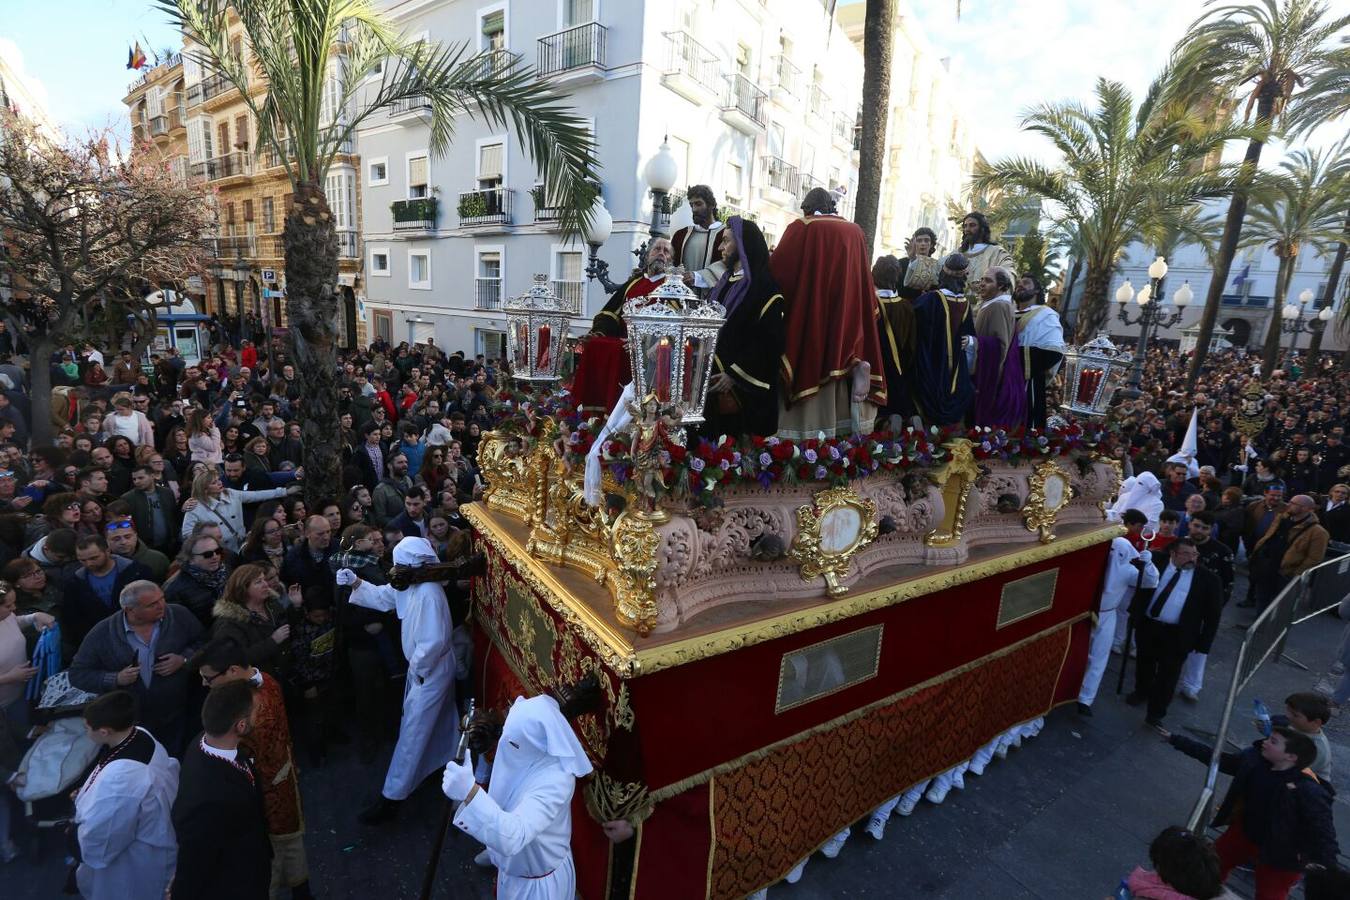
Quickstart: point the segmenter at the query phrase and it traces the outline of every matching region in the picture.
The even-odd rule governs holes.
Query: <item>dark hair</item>
[[[48,533],[44,546],[45,550],[67,556],[73,556],[76,547],[77,535],[73,529],[65,528],[58,528]],[[72,499],[75,495],[69,495]]]
[[[1327,698],[1320,694],[1312,692],[1296,692],[1285,698],[1286,705],[1310,720],[1316,720],[1323,724],[1329,721],[1331,717],[1330,707]]]
[[[1174,826],[1164,829],[1151,843],[1149,849],[1150,860],[1159,877],[1176,892],[1201,900],[1210,900],[1221,895],[1223,891],[1220,861],[1212,843],[1202,836],[1180,827]]]
[[[926,226],[921,226],[914,231],[912,237],[929,236],[931,244],[930,250],[928,255],[931,256],[935,254],[937,249],[937,236],[933,229]]]
[[[991,230],[988,218],[985,214],[977,211],[971,211],[962,217],[962,225],[966,219],[975,219],[979,226],[979,231],[974,241],[969,244],[966,243],[963,236],[962,247],[963,250],[975,243],[992,243]]]
[[[836,203],[832,193],[823,187],[815,187],[808,191],[802,201],[800,207],[805,214],[820,213],[836,213]]]
[[[1203,510],[1196,513],[1190,517],[1193,521],[1197,521],[1203,524],[1211,526],[1214,524],[1215,520],[1213,514],[1207,510]]]
[[[94,533],[79,537],[75,545],[75,551],[87,548],[91,546],[96,546],[105,551],[108,549],[106,538],[100,533]]]
[[[1045,301],[1045,292],[1044,285],[1033,275],[1029,273],[1023,273],[1019,276],[1019,280],[1023,278],[1030,280],[1034,286],[1036,294],[1034,302],[1042,305]]]
[[[1180,522],[1180,514],[1174,510],[1164,509],[1159,513],[1159,520],[1161,521]]]
[[[373,432],[378,432],[381,427],[373,422],[368,422],[364,425],[363,425],[360,432],[362,437],[368,437]]]
[[[1167,549],[1170,551],[1177,549],[1179,547],[1187,547],[1197,548],[1195,542],[1189,536],[1179,536],[1174,541],[1169,544]],[[1177,514],[1173,513],[1174,517]],[[1171,511],[1164,511],[1164,513]]]
[[[125,690],[113,690],[98,697],[85,706],[82,713],[84,720],[91,729],[107,728],[113,731],[124,731],[134,726],[137,715],[137,701],[133,694]]]
[[[899,289],[900,265],[898,258],[893,255],[886,255],[878,258],[873,265],[871,272],[875,288],[893,291]]]
[[[1295,756],[1297,768],[1302,769],[1311,765],[1317,756],[1317,749],[1315,743],[1306,735],[1290,727],[1284,726],[1276,726],[1271,732],[1279,735],[1284,739],[1286,752]]]
[[[74,492],[62,492],[48,496],[44,502],[42,511],[45,516],[53,520],[58,520],[63,509],[72,504],[80,502],[80,498]]]
[[[1124,511],[1122,518],[1123,524],[1130,525],[1136,524],[1141,525],[1147,524],[1148,520],[1147,516],[1141,511],[1137,509],[1131,508]]]
[[[1013,286],[1012,273],[1000,266],[996,266],[990,268],[990,273],[993,277],[998,288],[1005,291],[1010,291]]]
[[[243,679],[224,684],[209,691],[202,707],[201,718],[205,734],[215,737],[228,733],[236,723],[248,716],[253,707],[255,690],[250,681]]]
[[[303,590],[303,608],[306,612],[314,610],[331,610],[333,603],[332,598],[323,585],[313,585]]]
[[[193,657],[187,664],[192,671],[197,672],[204,666],[208,666],[217,673],[223,673],[233,666],[248,667],[246,650],[234,639],[218,637],[208,641]]]
[[[717,218],[718,206],[714,193],[709,186],[702,184],[698,184],[689,187],[686,193],[686,199],[691,200],[696,198],[702,200],[709,208],[713,218]]]

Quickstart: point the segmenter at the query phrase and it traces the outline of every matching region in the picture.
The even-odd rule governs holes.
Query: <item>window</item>
[[[381,157],[368,160],[368,186],[388,185],[388,161],[387,157]]]
[[[227,202],[225,206],[226,214],[226,218],[225,220],[228,225],[233,225],[235,222],[235,204],[232,202]]]
[[[229,123],[227,119],[217,124],[218,143],[217,146],[218,151],[222,156],[227,154],[230,145],[229,136]]]
[[[431,268],[429,251],[414,251],[410,250],[408,254],[409,265],[408,276],[408,285],[409,289],[431,290]]]
[[[502,50],[506,48],[505,7],[499,7],[486,12],[480,11],[479,16],[481,36],[478,49],[485,51],[490,50]]]
[[[356,225],[354,173],[348,169],[338,168],[329,173],[326,180],[325,190],[329,205],[334,215],[335,228],[340,231],[353,230]]]
[[[749,47],[742,43],[738,43],[736,51],[735,62],[735,68],[737,73],[747,78],[751,77],[751,51]]]
[[[265,233],[275,233],[276,229],[274,197],[266,197],[262,199],[262,215],[263,229]]]
[[[392,313],[385,311],[372,311],[373,322],[375,334],[378,339],[382,339],[386,342],[392,341]]]
[[[235,123],[235,147],[240,150],[247,150],[249,146],[249,133],[248,118],[244,115],[236,116]]]
[[[211,121],[206,118],[198,118],[189,122],[187,131],[188,147],[188,163],[202,163],[211,157],[212,143]]]
[[[500,187],[503,183],[504,177],[504,142],[495,142],[483,143],[478,146],[477,185],[480,190],[488,190]]]
[[[253,199],[245,199],[242,203],[243,222],[252,223],[254,219],[253,210]]]
[[[560,26],[565,29],[595,21],[595,10],[596,0],[562,0],[563,21]]]
[[[368,77],[374,79],[372,78],[382,77],[384,72],[384,59],[382,58],[374,63]]]
[[[371,248],[370,263],[370,274],[373,276],[388,277],[391,275],[390,266],[390,254],[387,247]]]
[[[552,289],[559,298],[565,301],[574,315],[581,315],[584,311],[585,284],[583,255],[580,250],[559,248],[555,246],[553,252],[552,279]]]
[[[407,161],[408,181],[408,198],[413,199],[429,197],[429,173],[428,158],[425,154],[418,156],[410,156]]]
[[[677,164],[677,169],[679,177],[683,178],[685,184],[692,184],[697,183],[690,168],[690,146],[689,142],[672,134],[668,139],[671,153]]]
[[[486,248],[477,250],[476,285],[476,309],[500,309],[502,293],[502,248]]]
[[[725,189],[726,201],[730,206],[740,206],[743,195],[743,173],[741,164],[728,162],[727,173],[727,180]]]

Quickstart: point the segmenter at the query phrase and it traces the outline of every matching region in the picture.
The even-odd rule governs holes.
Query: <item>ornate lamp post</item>
[[[1297,348],[1299,334],[1304,333],[1315,334],[1322,331],[1334,316],[1333,310],[1329,307],[1324,307],[1314,315],[1308,315],[1314,297],[1313,290],[1305,288],[1298,297],[1299,304],[1287,303],[1281,313],[1282,320],[1281,327],[1283,332],[1292,336],[1285,364],[1286,371],[1292,365]]]
[[[1083,417],[1100,417],[1106,415],[1128,366],[1125,356],[1112,344],[1105,332],[1081,347],[1071,347],[1066,350],[1064,362],[1064,391],[1061,405],[1065,411]]]
[[[664,138],[660,148],[644,165],[643,176],[652,197],[652,209],[649,227],[649,238],[653,239],[664,234],[667,221],[666,201],[679,176],[678,166],[667,142]],[[589,279],[598,280],[605,291],[613,293],[620,285],[608,279],[609,264],[598,257],[598,249],[609,237],[612,231],[613,219],[598,197],[593,209],[592,222],[583,236],[590,249],[586,274]],[[633,252],[640,262],[644,261],[649,240]]]
[[[1186,281],[1173,295],[1172,300],[1175,310],[1168,313],[1163,313],[1162,288],[1168,269],[1164,256],[1158,256],[1148,268],[1150,282],[1136,295],[1128,278],[1115,292],[1115,299],[1119,305],[1118,319],[1127,326],[1140,325],[1140,335],[1136,345],[1128,386],[1121,393],[1128,399],[1134,399],[1140,396],[1144,362],[1150,338],[1155,327],[1166,329],[1180,323],[1185,308],[1193,298],[1193,292]],[[1126,306],[1133,297],[1140,308],[1138,315],[1131,319]]]

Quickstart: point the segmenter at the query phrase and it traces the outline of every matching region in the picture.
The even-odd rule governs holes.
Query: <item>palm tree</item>
[[[855,200],[854,221],[862,228],[869,250],[873,247],[878,218],[890,99],[890,72],[893,41],[895,0],[867,0],[864,17],[864,74],[861,103],[865,113],[862,117],[859,162],[859,179]]]
[[[563,103],[564,99],[516,58],[493,52],[471,53],[466,44],[444,45],[402,37],[372,0],[156,0],[192,43],[187,50],[209,71],[229,80],[256,119],[258,153],[265,146],[285,161],[294,194],[283,231],[286,276],[289,350],[305,399],[301,409],[307,490],[320,495],[339,482],[336,348],[338,249],[335,222],[323,187],[334,158],[364,122],[402,100],[422,97],[432,105],[431,151],[442,154],[452,142],[455,116],[466,114],[502,128],[510,126],[539,168],[548,191],[560,208],[564,235],[578,232],[594,202],[597,163],[587,125]],[[230,42],[241,28],[252,60],[247,63]],[[325,114],[325,92],[331,97],[335,81],[338,115]],[[262,98],[248,89],[261,76],[269,88]]]
[[[1280,173],[1269,178],[1268,183],[1255,193],[1249,211],[1252,229],[1243,246],[1270,246],[1279,260],[1272,309],[1263,351],[1263,377],[1268,378],[1278,362],[1282,315],[1298,256],[1305,246],[1323,250],[1339,240],[1341,215],[1350,189],[1350,159],[1341,147],[1330,152],[1298,151],[1282,163]]]
[[[1255,111],[1256,131],[1249,140],[1238,185],[1229,204],[1225,226],[1199,327],[1198,341],[1188,374],[1188,383],[1193,388],[1203,366],[1231,265],[1239,243],[1251,186],[1268,133],[1283,117],[1295,122],[1295,114],[1315,115],[1315,100],[1335,88],[1323,77],[1335,66],[1338,54],[1344,67],[1344,50],[1333,49],[1331,43],[1350,23],[1350,16],[1330,17],[1327,4],[1321,0],[1263,0],[1242,5],[1217,5],[1211,0],[1209,9],[1195,22],[1174,55],[1174,64],[1195,97],[1228,96],[1248,87],[1245,117]]]
[[[1075,331],[1080,338],[1091,336],[1102,326],[1108,313],[1107,289],[1112,271],[1124,247],[1154,222],[1231,191],[1232,179],[1229,167],[1206,165],[1206,161],[1241,130],[1202,122],[1172,97],[1170,71],[1158,77],[1137,109],[1128,90],[1119,83],[1099,78],[1096,88],[1097,107],[1092,110],[1078,103],[1044,104],[1028,111],[1021,127],[1048,137],[1064,159],[1056,169],[1023,157],[993,162],[972,179],[976,192],[1002,187],[1021,189],[1053,202],[1052,222],[1077,234],[1084,267],[1084,289]]]

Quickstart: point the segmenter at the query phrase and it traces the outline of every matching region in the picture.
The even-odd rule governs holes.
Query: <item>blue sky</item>
[[[1051,153],[1044,140],[1019,131],[1020,113],[1032,103],[1070,99],[1090,102],[1093,85],[1099,74],[1119,80],[1140,95],[1186,28],[1204,9],[1204,0],[1134,0],[1130,4],[1073,0],[963,0],[961,20],[956,20],[954,0],[898,0],[899,13],[917,18],[937,52],[948,55],[962,87],[960,97],[981,149],[988,158],[1019,154],[1047,159]],[[129,131],[121,99],[134,74],[124,68],[128,43],[140,38],[146,50],[179,44],[163,13],[147,0],[0,0],[6,9],[0,20],[0,52],[11,60],[16,46],[28,80],[47,95],[49,110],[57,125],[75,130],[113,125],[124,135]],[[1350,0],[1332,0],[1333,12],[1350,13]]]

